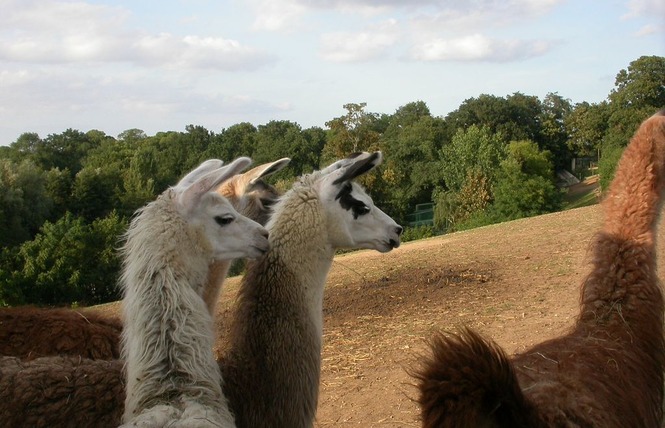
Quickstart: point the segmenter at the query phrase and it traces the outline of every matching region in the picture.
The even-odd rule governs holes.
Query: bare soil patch
[[[590,241],[602,222],[600,208],[596,205],[472,230],[405,244],[387,255],[366,250],[337,256],[327,281],[324,303],[324,343],[319,404],[316,427],[419,427],[419,408],[412,399],[417,395],[407,371],[426,350],[426,341],[433,331],[468,325],[493,338],[510,353],[523,350],[537,342],[559,335],[568,329],[576,317],[580,284],[589,270]],[[223,338],[239,283],[239,277],[228,279],[219,304],[219,350],[224,346]],[[111,304],[99,309],[115,313],[119,305]]]

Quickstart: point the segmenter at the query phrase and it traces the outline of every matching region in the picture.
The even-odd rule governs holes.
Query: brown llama
[[[568,334],[536,345],[530,349],[509,358],[498,345],[467,328],[456,334],[438,334],[431,341],[432,355],[423,359],[414,374],[417,379],[423,426],[428,428],[463,427],[660,427],[662,422],[663,372],[665,365],[665,343],[663,335],[663,297],[656,271],[655,233],[665,190],[665,110],[644,121],[625,150],[604,203],[605,221],[595,240],[591,272],[581,286],[580,316]]]
[[[77,310],[66,308],[41,308],[30,306],[0,308],[0,355],[18,357],[24,360],[30,360],[41,357],[59,355],[70,355],[93,359],[114,359],[120,357],[119,343],[122,330],[122,323],[119,317],[105,316],[91,308],[84,308]],[[284,168],[289,162],[290,158],[283,158],[276,161],[263,164],[243,173],[235,175],[218,186],[217,192],[227,198],[239,213],[263,225],[267,223],[273,205],[279,197],[279,192],[272,186],[263,181],[264,178]],[[210,268],[209,279],[203,297],[210,312],[214,316],[220,289],[227,275],[231,261],[223,260],[213,262]]]
[[[0,356],[15,356],[27,360],[54,355],[75,355],[91,359],[110,359],[119,358],[120,354],[119,346],[122,323],[118,317],[105,316],[91,309],[76,310],[67,308],[56,308],[48,309],[29,306],[9,308],[0,308]]]
[[[274,207],[274,212],[268,224],[270,249],[255,262],[250,263],[239,290],[229,336],[228,348],[219,362],[225,384],[224,390],[238,428],[280,427],[287,428],[307,428],[313,426],[318,401],[323,327],[323,298],[325,282],[337,248],[366,248],[386,253],[399,246],[402,227],[377,207],[362,187],[353,180],[379,165],[383,158],[381,152],[356,154],[338,161],[320,171],[302,176]]]

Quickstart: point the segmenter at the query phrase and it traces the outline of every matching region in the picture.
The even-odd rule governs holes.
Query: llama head
[[[250,158],[242,157],[223,167],[220,160],[211,160],[204,162],[197,168],[185,176],[173,189],[176,194],[176,202],[178,211],[190,226],[200,231],[200,236],[209,241],[212,252],[212,258],[219,260],[245,257],[256,258],[268,250],[268,233],[265,228],[256,222],[238,213],[228,200],[214,191],[219,184],[237,174],[251,163]]]
[[[384,253],[400,246],[400,235],[403,228],[374,204],[371,198],[360,185],[351,180],[370,171],[382,162],[382,153],[378,151],[373,153],[356,153],[345,159],[340,160],[321,170],[321,177],[318,181],[318,190],[328,226],[331,243],[336,248],[357,248],[374,249]]]
[[[263,181],[263,178],[279,171],[285,167],[290,162],[290,158],[283,158],[276,161],[260,165],[248,171],[241,174],[237,174],[225,181],[217,187],[216,192],[228,199],[237,211],[263,225],[267,223],[271,213],[271,208],[279,198],[280,194],[274,187]]]

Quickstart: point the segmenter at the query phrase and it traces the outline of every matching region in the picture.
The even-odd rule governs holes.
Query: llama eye
[[[229,215],[230,216],[215,216],[214,219],[218,225],[223,226],[227,225],[233,222],[234,221],[234,217]]]
[[[357,218],[370,212],[370,208],[366,205],[359,201],[358,200],[359,204],[357,206],[353,207],[353,218]]]

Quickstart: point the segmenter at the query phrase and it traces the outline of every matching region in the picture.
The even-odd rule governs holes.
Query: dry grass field
[[[365,250],[336,257],[327,282],[324,303],[324,343],[317,427],[418,427],[419,409],[413,400],[416,392],[407,373],[424,351],[426,339],[437,329],[452,329],[466,324],[493,338],[510,353],[566,331],[576,317],[580,285],[589,269],[590,243],[602,220],[600,207],[595,205],[552,214],[495,225],[404,244],[387,255]],[[240,279],[235,276],[227,281],[219,306],[219,350],[224,347],[223,337]],[[117,312],[118,304],[109,304],[99,310]]]

